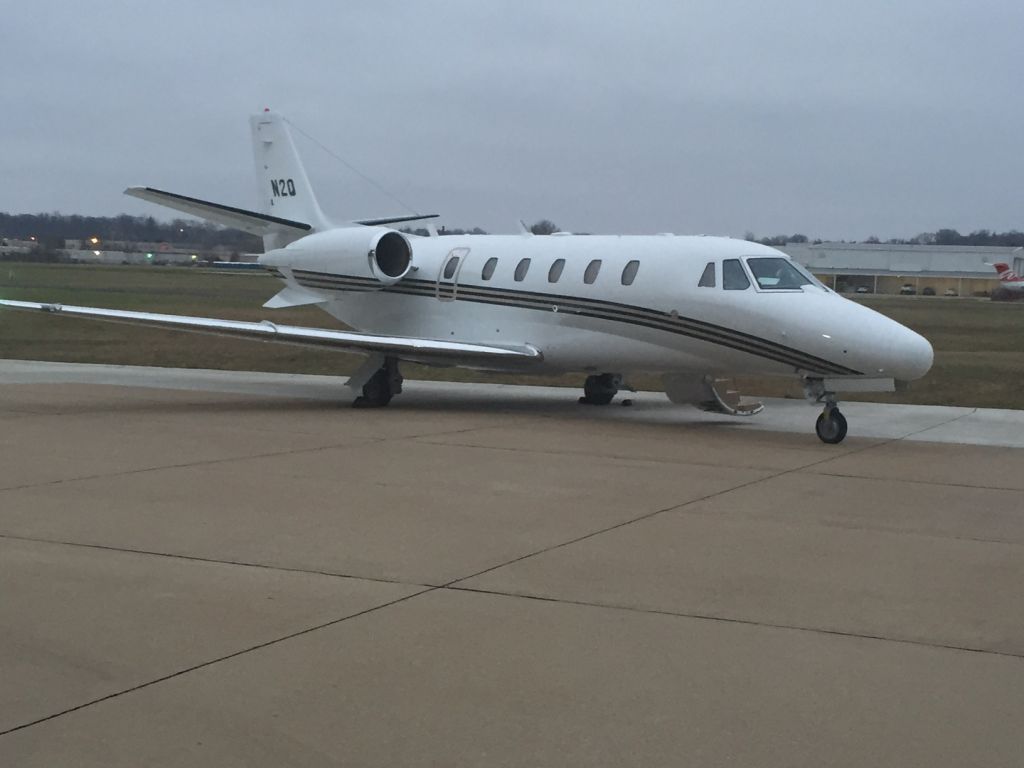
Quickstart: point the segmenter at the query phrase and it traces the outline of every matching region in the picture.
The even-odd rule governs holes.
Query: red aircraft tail
[[[1002,263],[997,263],[993,265],[1001,281],[1010,282],[1016,282],[1021,280],[1021,278],[1015,271],[1011,270],[1008,264]]]

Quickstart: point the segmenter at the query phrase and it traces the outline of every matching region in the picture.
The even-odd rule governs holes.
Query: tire
[[[584,396],[580,401],[581,403],[597,405],[608,405],[619,391],[614,385],[615,378],[609,374],[603,374],[595,376],[588,376],[584,385]]]
[[[385,366],[375,373],[363,388],[362,395],[353,403],[354,407],[384,407],[391,401],[393,394],[390,384],[389,372]]]
[[[824,443],[831,444],[837,444],[843,441],[847,433],[847,422],[844,416],[837,408],[833,408],[827,414],[824,412],[820,414],[816,422],[816,432],[818,436]]]

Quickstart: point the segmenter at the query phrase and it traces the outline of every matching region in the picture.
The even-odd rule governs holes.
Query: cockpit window
[[[723,290],[744,290],[750,287],[750,282],[739,260],[737,259],[725,259],[722,264]]]
[[[790,260],[779,257],[751,257],[747,259],[747,263],[760,289],[767,290],[794,290],[799,289],[803,286],[812,284],[811,280],[792,264]]]
[[[713,288],[716,286],[715,271],[715,262],[709,262],[706,266],[700,278],[698,285],[700,287],[709,287]]]

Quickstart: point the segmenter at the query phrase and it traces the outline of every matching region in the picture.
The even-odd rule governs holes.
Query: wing
[[[20,310],[30,310],[134,325],[163,327],[215,335],[225,335],[306,346],[312,346],[367,353],[378,353],[415,360],[471,364],[504,364],[542,360],[542,352],[530,345],[495,345],[412,337],[393,336],[275,324],[269,321],[253,322],[86,307],[8,300],[0,300],[0,306]]]

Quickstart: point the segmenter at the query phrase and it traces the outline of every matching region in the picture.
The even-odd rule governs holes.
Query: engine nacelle
[[[325,231],[304,237],[283,248],[266,253],[260,259],[261,264],[300,271],[358,278],[374,278],[382,287],[396,283],[408,275],[413,268],[413,250],[410,241],[401,233],[391,229],[380,227],[355,226]]]

